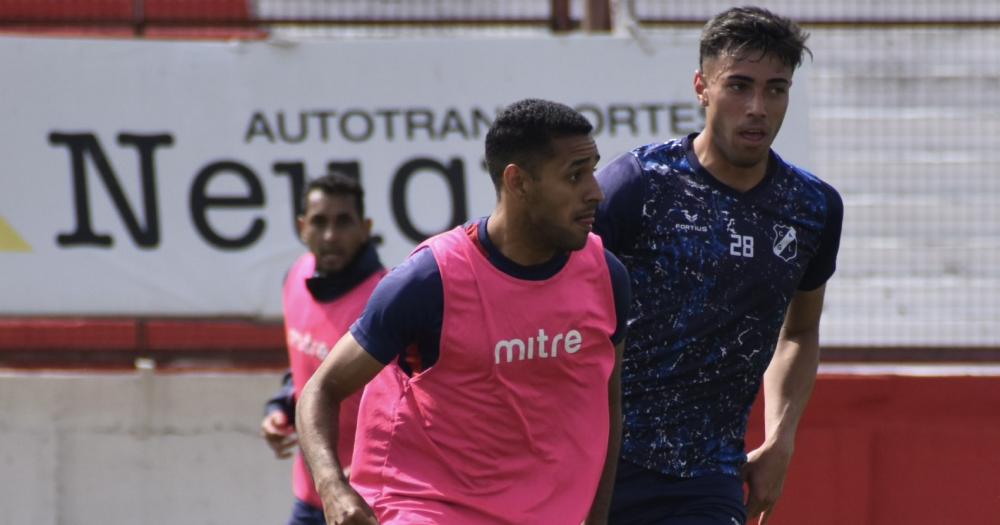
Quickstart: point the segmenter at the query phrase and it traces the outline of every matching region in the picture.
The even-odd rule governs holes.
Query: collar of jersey
[[[359,251],[355,259],[339,272],[331,274],[316,273],[312,276],[306,279],[306,287],[317,302],[329,302],[337,299],[345,294],[372,275],[384,268],[372,242],[368,242]]]
[[[694,173],[701,179],[720,191],[741,198],[746,198],[760,192],[771,184],[771,182],[776,176],[779,164],[773,151],[769,151],[768,164],[764,178],[756,185],[745,192],[741,192],[723,183],[714,176],[705,168],[700,163],[694,150],[693,142],[699,133],[692,133],[682,139],[683,146],[686,158]]]
[[[484,254],[490,263],[500,271],[512,277],[523,280],[538,281],[544,280],[554,277],[565,265],[569,259],[569,254],[565,253],[557,254],[547,261],[536,265],[525,266],[519,264],[504,256],[489,238],[487,228],[489,216],[476,221],[470,233],[480,252]]]

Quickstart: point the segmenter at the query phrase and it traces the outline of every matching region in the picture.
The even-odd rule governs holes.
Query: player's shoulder
[[[668,141],[643,145],[621,154],[615,158],[602,169],[598,175],[599,180],[603,183],[619,186],[641,185],[648,178],[655,175],[671,173],[684,161],[686,148],[681,138]]]
[[[411,256],[421,251],[429,249],[447,250],[455,247],[461,241],[462,237],[468,235],[478,227],[478,220],[474,221],[469,221],[460,226],[438,233],[426,239],[422,242],[411,252]]]
[[[651,143],[639,146],[630,151],[639,158],[670,156],[683,156],[687,150],[690,137],[680,137],[671,139],[664,141]]]
[[[673,168],[675,164],[685,159],[688,148],[688,137],[648,144],[635,148],[628,153],[634,158],[637,165],[644,171],[654,171],[658,172]]]
[[[417,249],[398,265],[388,271],[378,284],[377,293],[383,294],[388,293],[394,296],[420,294],[437,289],[441,286],[441,280],[439,267],[431,249],[425,246]]]
[[[829,183],[825,181],[813,173],[803,168],[786,161],[776,154],[775,155],[776,160],[779,164],[779,169],[795,182],[795,186],[802,189],[800,191],[814,194],[834,207],[842,207],[842,199],[838,191]]]
[[[628,272],[626,267],[622,261],[612,252],[606,248],[602,248],[604,256],[609,272],[612,276],[613,280],[623,277],[627,280],[628,276]]]
[[[608,270],[615,304],[616,315],[620,322],[618,326],[621,336],[613,339],[616,344],[624,338],[625,320],[627,319],[632,297],[631,280],[628,270],[618,257],[609,250],[604,249],[604,255]]]

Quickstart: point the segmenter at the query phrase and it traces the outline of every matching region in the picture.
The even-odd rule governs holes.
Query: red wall
[[[125,38],[135,36],[140,33],[145,37],[199,39],[228,39],[232,38],[259,39],[267,34],[253,26],[250,0],[143,0],[138,3],[134,0],[0,0],[0,31],[53,35],[84,35]]]
[[[796,450],[783,495],[768,525],[1000,525],[1000,377],[921,377],[821,375],[799,429]],[[283,369],[287,363],[281,324],[231,319],[52,319],[0,318],[0,368],[67,368],[89,370],[132,368],[137,357],[154,359],[160,371],[188,368],[245,370],[249,368]],[[754,447],[764,438],[760,399],[751,417],[748,445]],[[837,355],[824,349],[825,358]]]
[[[820,376],[799,430],[795,454],[783,494],[768,525],[977,525],[1000,524],[1000,377]],[[755,407],[748,436],[748,446],[756,446],[764,437],[760,402]]]

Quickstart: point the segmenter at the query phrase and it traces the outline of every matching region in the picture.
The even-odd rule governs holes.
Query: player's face
[[[363,245],[369,240],[371,221],[360,218],[353,196],[337,194],[331,196],[316,188],[308,193],[305,212],[298,220],[299,231],[301,239],[316,258],[316,271],[323,273],[335,273],[344,269],[355,257]]]
[[[780,128],[788,106],[793,69],[771,55],[760,57],[751,53],[748,57],[740,59],[729,54],[706,60],[702,71],[697,72],[695,78],[695,90],[706,112],[706,126],[704,132],[710,140],[710,147],[717,160],[736,168],[751,168],[767,162],[769,149]]]
[[[540,243],[559,252],[564,252],[581,249],[586,243],[588,233],[592,230],[597,206],[604,197],[593,173],[600,158],[596,145],[590,135],[578,135],[551,139],[551,147],[553,154],[541,163],[528,178],[526,183],[529,221]]]

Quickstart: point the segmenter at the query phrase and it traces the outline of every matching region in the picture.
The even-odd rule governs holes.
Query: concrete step
[[[817,57],[809,70],[810,103],[814,107],[893,108],[901,106],[983,108],[996,107],[1000,96],[1000,61],[996,60],[995,51],[1000,45],[1000,31],[986,27],[982,28],[903,28],[871,30],[831,29],[813,30],[810,43]]]
[[[816,166],[815,173],[838,189],[845,198],[851,198],[853,194],[888,194],[897,196],[954,195],[994,194],[1000,196],[1000,161],[945,159],[905,160],[863,160],[851,155],[845,155],[835,160],[829,159]]]
[[[942,71],[935,75],[914,66],[912,71],[900,71],[888,75],[859,70],[825,68],[820,71],[813,71],[809,79],[809,100],[812,107],[892,108],[914,106],[953,108],[987,108],[1000,106],[1000,71],[986,71],[970,65],[966,70],[947,72]]]
[[[822,346],[934,346],[949,347],[972,346],[996,346],[1000,339],[1000,323],[993,321],[945,321],[932,323],[920,320],[888,320],[874,319],[864,320],[825,318],[821,321],[820,341]]]
[[[845,211],[843,233],[843,238],[866,237],[896,238],[910,245],[914,241],[921,241],[932,245],[985,238],[1000,239],[1000,207],[995,204],[1000,201],[1000,193],[981,193],[968,195],[917,195],[852,194],[844,197]]]
[[[1000,71],[995,52],[1000,45],[1000,33],[993,27],[904,27],[871,29],[829,28],[811,28],[811,37],[808,43],[815,55],[813,70],[838,73],[853,77],[901,74],[919,76],[964,71],[973,74],[994,74]],[[938,7],[950,12],[942,18],[977,17],[1000,17],[1000,2],[976,2],[980,8],[989,9],[970,15],[959,6],[952,11],[951,3],[942,1]],[[914,0],[897,0],[912,9]],[[916,12],[911,12],[910,16],[918,16]]]
[[[828,284],[824,315],[844,321],[851,319],[892,321],[919,320],[930,322],[953,321],[991,321],[1000,323],[1000,279],[893,278],[871,279],[845,279],[835,278]]]
[[[859,238],[844,236],[838,258],[836,277],[841,278],[883,278],[898,277],[931,278],[1000,279],[1000,238],[970,239],[963,243],[956,243],[947,239],[909,240],[894,238]],[[941,242],[935,245],[930,242]]]
[[[925,108],[884,109],[839,107],[814,109],[811,116],[813,136],[817,159],[828,159],[873,150],[888,153],[911,151],[920,151],[928,154],[958,152],[969,154],[984,153],[995,153],[1000,145],[1000,109],[985,108],[964,110],[949,108]]]

